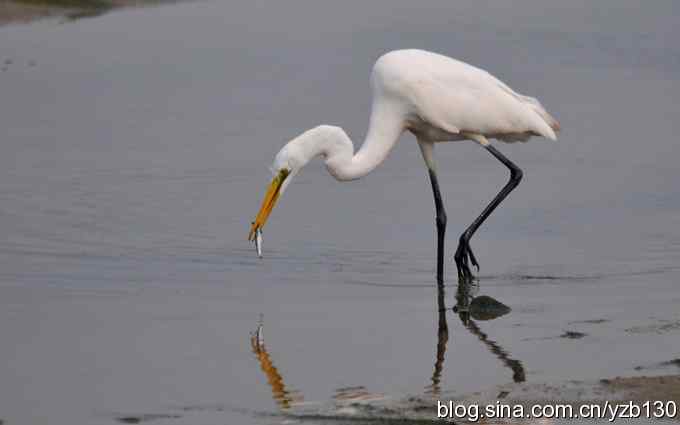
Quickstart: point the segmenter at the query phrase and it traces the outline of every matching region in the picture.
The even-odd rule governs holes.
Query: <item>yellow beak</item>
[[[250,232],[248,238],[249,241],[253,241],[256,235],[256,231],[263,228],[265,223],[274,207],[276,202],[279,198],[281,186],[290,173],[290,171],[286,169],[282,169],[273,179],[266,193],[259,211],[254,221],[252,222]]]

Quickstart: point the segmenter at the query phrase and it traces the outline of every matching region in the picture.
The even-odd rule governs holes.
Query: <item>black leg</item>
[[[437,244],[437,271],[436,273],[437,285],[442,288],[444,284],[443,276],[444,270],[444,243],[447,218],[443,204],[436,174],[432,169],[429,169],[429,174],[433,192],[436,212]],[[443,304],[443,297],[440,297],[440,302],[437,304]],[[440,310],[445,309],[444,305],[439,305]]]
[[[471,281],[473,277],[468,264],[470,261],[479,271],[479,265],[469,245],[469,241],[479,227],[516,186],[518,185],[522,178],[523,171],[490,144],[484,147],[510,170],[510,179],[497,195],[476,219],[471,224],[460,237],[459,244],[454,257],[458,270],[459,280],[464,281]]]

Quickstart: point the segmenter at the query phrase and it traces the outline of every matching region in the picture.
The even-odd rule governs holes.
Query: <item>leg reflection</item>
[[[442,285],[438,285],[437,303],[438,307],[438,326],[437,339],[436,354],[433,373],[431,379],[431,384],[426,387],[426,393],[436,396],[440,394],[441,389],[440,385],[448,339],[448,327],[446,317],[446,312],[444,286]]]
[[[473,320],[469,320],[466,327],[472,333],[478,337],[501,362],[513,372],[513,381],[518,383],[526,381],[525,371],[522,363],[518,360],[509,357],[508,352],[501,347],[498,343],[492,340],[483,332],[480,329]]]
[[[464,326],[474,335],[507,367],[513,372],[513,382],[524,382],[526,379],[525,370],[522,363],[518,360],[511,358],[506,350],[501,347],[497,342],[489,338],[487,334],[483,332],[475,322],[473,318],[480,320],[492,320],[508,313],[510,309],[502,303],[488,296],[481,296],[475,297],[473,293],[478,289],[478,286],[468,282],[461,281],[458,286],[456,297],[457,304],[453,311],[458,313],[460,319]]]

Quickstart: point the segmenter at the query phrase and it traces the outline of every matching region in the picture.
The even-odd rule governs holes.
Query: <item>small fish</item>
[[[260,228],[259,227],[256,231],[255,244],[258,257],[261,258],[263,257],[262,252],[262,232]]]
[[[258,347],[260,347],[264,345],[263,327],[263,323],[259,323],[254,335],[255,339],[257,343]]]

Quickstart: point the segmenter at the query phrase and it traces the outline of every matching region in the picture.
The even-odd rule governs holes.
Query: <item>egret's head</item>
[[[328,162],[333,158],[340,158],[351,159],[353,151],[353,145],[342,129],[332,126],[322,125],[306,131],[290,141],[277,153],[271,168],[273,179],[266,193],[260,209],[250,229],[249,240],[254,240],[258,229],[262,229],[276,202],[298,172],[310,161],[316,157],[322,157],[327,160],[326,164],[332,174],[336,175]]]
[[[255,219],[252,223],[248,239],[252,241],[255,237],[257,230],[263,228],[278,199],[283,193],[294,176],[300,169],[303,164],[299,157],[294,146],[289,143],[281,149],[276,156],[271,168],[273,178],[266,192],[259,211]]]

